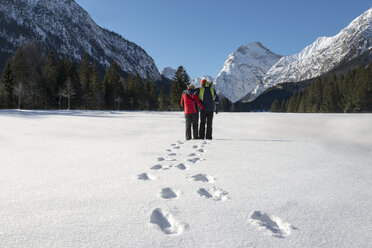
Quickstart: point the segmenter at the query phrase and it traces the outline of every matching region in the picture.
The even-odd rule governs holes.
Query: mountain
[[[197,86],[195,87],[200,87],[201,81],[203,79],[205,79],[210,82],[214,82],[214,78],[210,76],[206,75],[205,76],[191,79],[190,82],[191,84]]]
[[[147,74],[154,80],[160,80],[161,76],[152,58],[140,47],[132,42],[128,41],[119,35],[98,26],[85,10],[81,7],[73,0],[4,0],[0,2],[0,54],[2,59],[1,63],[4,64],[4,58],[7,58],[14,54],[17,48],[23,43],[29,40],[39,41],[49,49],[54,49],[60,56],[65,55],[75,60],[80,60],[84,52],[88,53],[90,57],[104,68],[108,67],[112,61],[116,61],[123,71],[127,73],[139,73],[144,79]]]
[[[161,72],[161,75],[166,78],[170,80],[172,80],[177,70],[171,67],[164,67]],[[206,75],[206,76],[194,78],[190,80],[190,83],[198,87],[200,86],[200,84],[201,80],[205,78],[206,79],[211,82],[215,79],[214,78]]]
[[[372,8],[371,8],[353,21],[349,25],[336,35],[331,37],[320,37],[313,43],[305,48],[300,52],[296,54],[282,58],[268,70],[263,80],[263,87],[258,87],[246,100],[253,100],[267,89],[277,84],[288,82],[299,82],[311,79],[325,74],[344,64],[357,58],[372,50]]]
[[[240,48],[228,57],[221,71],[215,80],[216,84],[216,88],[220,94],[226,97],[233,102],[241,101],[244,102],[250,102],[254,100],[268,89],[278,84],[289,83],[312,82],[308,80],[333,72],[339,72],[343,70],[352,68],[359,63],[372,60],[372,8],[371,8],[358,17],[336,35],[331,37],[321,37],[298,53],[290,56],[281,57],[271,52],[260,43],[256,42],[251,44],[239,47]]]
[[[171,67],[166,67],[162,69],[161,74],[163,76],[168,79],[172,80],[177,70]]]
[[[227,98],[231,101],[234,102],[238,101],[261,85],[263,79],[266,73],[282,56],[275,54],[258,42],[255,42],[247,45],[240,46],[236,51],[229,55],[221,71],[214,80],[216,89],[219,94]]]

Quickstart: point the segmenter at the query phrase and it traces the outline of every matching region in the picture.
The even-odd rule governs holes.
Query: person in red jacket
[[[204,109],[204,108],[199,98],[195,89],[195,86],[191,85],[188,85],[188,88],[183,92],[181,100],[181,106],[184,107],[185,118],[186,122],[186,140],[190,140],[191,138],[191,127],[192,125],[193,135],[193,139],[198,139],[198,126],[199,116],[197,104],[199,106],[201,110]]]

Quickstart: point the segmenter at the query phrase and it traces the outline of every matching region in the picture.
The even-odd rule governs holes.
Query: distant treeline
[[[179,110],[180,97],[187,84],[188,76],[184,68],[180,67],[175,75],[171,88],[167,85],[150,80],[148,76],[144,80],[138,73],[123,76],[117,63],[113,62],[105,72],[100,71],[97,65],[84,53],[79,65],[67,57],[59,58],[53,50],[47,52],[41,44],[34,42],[29,42],[19,48],[13,57],[8,60],[2,74],[0,84],[0,108],[39,109],[74,109],[97,110]]]
[[[307,86],[303,92],[300,91],[295,94],[287,101],[283,100],[280,104],[276,99],[271,106],[271,112],[289,112],[312,113],[340,113],[363,112],[372,112],[372,63],[367,66],[362,64],[356,68],[351,70],[345,75],[334,75],[327,77],[321,77],[316,79],[311,85]]]

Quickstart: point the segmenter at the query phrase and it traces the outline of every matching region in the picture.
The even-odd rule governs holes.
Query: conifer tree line
[[[13,57],[9,59],[2,73],[0,83],[0,108],[15,109],[72,109],[97,110],[180,110],[180,101],[182,93],[189,82],[189,76],[181,65],[175,74],[169,96],[163,86],[157,88],[154,81],[150,80],[149,75],[144,79],[138,74],[130,74],[125,78],[121,77],[119,65],[113,61],[102,77],[97,65],[91,62],[87,54],[83,55],[79,64],[69,60],[67,56],[59,58],[53,50],[47,52],[41,44],[34,42],[29,42],[19,48]]]
[[[327,77],[321,77],[316,79],[311,85],[307,86],[303,92],[300,91],[296,93],[287,101],[283,100],[280,104],[276,99],[273,103],[270,110],[272,112],[289,112],[312,113],[341,113],[364,112],[372,112],[372,62],[367,66],[361,64],[356,68],[351,70],[345,75],[334,75]]]

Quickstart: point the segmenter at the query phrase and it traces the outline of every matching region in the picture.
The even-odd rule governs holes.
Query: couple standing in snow
[[[218,108],[219,98],[215,91],[212,87],[213,83],[203,79],[201,82],[201,87],[196,89],[194,85],[189,84],[186,90],[183,92],[181,100],[181,105],[184,109],[186,124],[186,140],[191,140],[191,128],[192,126],[193,139],[212,139],[212,132],[213,116],[215,111],[218,115]],[[199,111],[198,106],[200,109],[200,127],[198,131]]]

